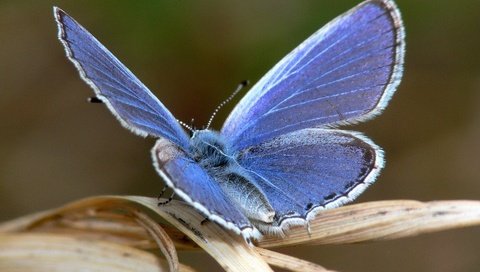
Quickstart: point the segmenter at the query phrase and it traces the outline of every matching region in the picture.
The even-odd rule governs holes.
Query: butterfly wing
[[[367,188],[375,179],[383,166],[383,153],[381,149],[364,136],[356,132],[345,131],[332,129],[310,128],[296,131],[274,138],[261,144],[250,147],[240,152],[237,160],[250,174],[256,185],[260,187],[276,213],[274,223],[258,227],[264,232],[277,232],[276,227],[283,228],[298,222],[303,223],[315,214],[320,209],[336,207],[352,200]]]
[[[254,229],[249,220],[236,207],[226,196],[216,181],[197,163],[175,145],[164,139],[159,139],[152,150],[152,156],[156,170],[164,179],[169,187],[171,187],[180,197],[205,214],[211,220],[229,229],[233,230],[247,238],[259,236],[258,230]]]
[[[402,72],[404,45],[404,31],[399,12],[393,2],[388,0],[372,0],[366,1],[332,21],[315,33],[284,58],[255,85],[238,104],[227,119],[221,131],[223,135],[233,143],[235,149],[239,150],[265,141],[270,138],[308,127],[334,127],[338,125],[357,122],[369,119],[378,114],[383,110],[400,82]]]
[[[142,83],[110,52],[94,37],[71,17],[59,8],[54,7],[54,13],[59,31],[59,38],[65,48],[68,57],[74,64],[78,70],[83,80],[93,88],[97,97],[104,102],[121,123],[125,127],[137,134],[143,136],[148,135],[165,138],[182,147],[186,147],[188,143],[188,137],[173,116],[155,96],[150,92],[146,86]]]

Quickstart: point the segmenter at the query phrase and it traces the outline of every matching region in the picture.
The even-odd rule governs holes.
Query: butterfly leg
[[[203,225],[210,221],[208,218],[209,217],[204,218],[200,223],[202,225]]]
[[[162,189],[159,195],[157,197],[158,202],[162,196],[163,196],[165,192],[168,187],[168,186],[165,185]]]
[[[172,201],[175,194],[175,192],[173,192],[169,198],[165,201],[157,203],[157,206],[162,206],[167,204],[171,202]]]

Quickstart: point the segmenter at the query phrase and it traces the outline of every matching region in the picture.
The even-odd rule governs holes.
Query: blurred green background
[[[143,1],[43,1],[0,1],[0,221],[60,205],[83,197],[104,194],[119,194],[157,196],[163,185],[152,166],[149,151],[155,140],[137,137],[121,127],[104,106],[85,102],[93,92],[79,77],[56,38],[57,31],[52,14],[52,5],[58,5],[82,23],[140,78],[180,120],[188,121],[194,117],[198,126],[206,123],[214,108],[227,97],[241,80],[248,79],[255,82],[287,53],[325,23],[360,2],[352,0],[248,1],[173,1],[169,0]],[[436,1],[397,0],[406,25],[407,39],[406,67],[403,82],[384,114],[369,122],[349,128],[364,132],[386,150],[387,165],[377,182],[358,201],[393,199],[439,200],[452,199],[480,199],[480,0]],[[480,271],[480,231],[479,227],[386,242],[343,246],[324,246],[287,248],[280,251],[319,263],[331,269],[343,271]],[[214,261],[202,253],[181,253],[180,260],[204,271],[220,270]],[[213,126],[219,128],[235,101],[220,112]]]

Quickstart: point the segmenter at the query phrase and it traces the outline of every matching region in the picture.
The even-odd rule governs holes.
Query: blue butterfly
[[[263,234],[283,234],[291,225],[305,225],[322,209],[338,207],[354,199],[374,182],[384,164],[383,151],[368,138],[358,132],[336,129],[340,125],[352,124],[370,119],[381,113],[397,88],[402,77],[404,57],[404,30],[400,14],[394,2],[389,0],[367,0],[335,19],[316,32],[273,67],[241,100],[228,117],[220,131],[195,130],[190,138],[167,108],[124,65],[84,28],[61,9],[54,7],[54,14],[59,28],[59,38],[66,50],[67,57],[74,63],[84,81],[92,87],[97,98],[105,104],[124,127],[141,136],[151,136],[159,138],[151,152],[155,168],[166,183],[177,194],[211,220],[248,238],[259,238]]]

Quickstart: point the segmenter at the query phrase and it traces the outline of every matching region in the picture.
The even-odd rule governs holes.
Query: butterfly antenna
[[[212,114],[207,124],[206,129],[210,129],[209,128],[214,118],[220,109],[233,99],[241,90],[249,84],[249,81],[247,80],[243,80],[238,86],[230,96],[218,105]]]
[[[177,121],[180,125],[184,127],[192,133],[194,132],[194,129],[190,126],[185,123],[184,122],[177,119]]]
[[[196,130],[196,128],[194,124],[195,121],[193,117],[190,122],[190,127],[194,130]]]
[[[194,131],[198,130],[197,129],[194,124],[194,118],[192,118],[190,122],[190,126],[192,129],[190,132],[190,137],[193,137]]]

